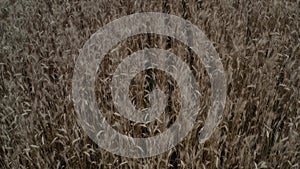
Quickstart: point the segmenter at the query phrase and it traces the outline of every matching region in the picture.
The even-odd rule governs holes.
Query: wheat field
[[[1,37],[0,54],[0,168],[173,168],[271,168],[296,169],[300,167],[300,0],[182,0],[178,1],[164,0],[111,0],[65,1],[61,0],[45,1],[0,0],[0,33]],[[168,104],[160,119],[147,124],[133,122],[120,116],[113,105],[109,86],[111,82],[112,74],[122,59],[136,51],[151,47],[156,47],[170,51],[179,57],[189,65],[199,85],[201,111],[192,130],[185,139],[169,151],[153,157],[134,159],[115,155],[101,148],[89,138],[77,121],[77,117],[72,100],[72,79],[75,62],[84,44],[99,28],[118,18],[138,12],[162,12],[178,16],[191,22],[202,30],[213,44],[219,55],[225,70],[227,81],[227,99],[221,122],[211,137],[203,144],[199,143],[198,134],[203,126],[209,109],[211,89],[208,75],[201,62],[189,48],[175,39],[154,34],[144,34],[133,36],[120,43],[105,56],[97,73],[96,86],[96,94],[99,108],[113,128],[123,134],[134,137],[149,137],[161,133],[176,121],[178,116],[180,92],[175,80],[163,71],[152,69],[141,72],[132,80],[129,97],[139,110],[149,106],[148,94],[156,86],[168,94]]]

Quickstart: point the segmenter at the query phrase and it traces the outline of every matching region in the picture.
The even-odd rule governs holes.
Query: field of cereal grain
[[[295,169],[300,168],[300,0],[180,0],[176,1],[166,0],[111,0],[66,1],[58,0],[42,1],[0,0],[0,150],[0,168],[164,168],[291,168]],[[115,155],[102,149],[89,138],[78,123],[71,96],[73,69],[80,50],[93,33],[113,20],[133,13],[150,12],[162,12],[178,16],[190,21],[201,29],[213,43],[220,57],[225,70],[227,81],[227,100],[222,120],[209,140],[201,145],[198,140],[198,134],[204,123],[209,107],[210,84],[208,76],[202,64],[186,46],[169,37],[152,34],[144,34],[131,37],[119,44],[118,51],[112,51],[106,55],[97,74],[96,93],[98,105],[113,128],[124,134],[135,137],[146,137],[158,134],[168,128],[176,118],[177,107],[178,93],[175,81],[163,72],[155,70],[148,70],[140,73],[134,79],[130,89],[132,98],[139,109],[147,107],[148,101],[144,98],[151,89],[153,81],[171,95],[163,120],[149,124],[133,123],[123,118],[114,110],[108,88],[112,73],[122,58],[135,51],[149,47],[157,47],[172,51],[190,66],[199,84],[202,95],[200,104],[202,112],[192,130],[182,142],[170,150],[157,156],[141,159],[133,159]]]

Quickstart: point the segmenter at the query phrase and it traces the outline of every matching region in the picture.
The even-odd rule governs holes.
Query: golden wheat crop
[[[112,0],[66,1],[58,0],[48,1],[26,0],[0,0],[0,147],[0,168],[208,168],[300,168],[300,18],[300,0],[182,0],[178,1],[164,0]],[[121,43],[105,57],[97,74],[96,93],[98,104],[110,125],[121,133],[136,137],[149,137],[160,133],[167,129],[176,119],[179,106],[178,99],[180,92],[174,79],[162,71],[150,70],[142,72],[135,77],[130,87],[130,96],[138,109],[148,107],[147,95],[157,84],[164,92],[169,94],[167,107],[160,119],[148,124],[134,123],[121,117],[112,104],[109,87],[113,71],[123,58],[138,50],[148,47],[157,47],[171,51],[188,63],[200,86],[201,98],[201,112],[193,129],[181,143],[172,149],[158,156],[141,159],[133,159],[114,155],[98,147],[85,133],[77,122],[71,96],[73,68],[80,49],[90,36],[104,25],[117,18],[138,12],[150,12],[148,11],[168,13],[187,19],[200,28],[214,44],[225,69],[227,81],[227,100],[222,120],[210,139],[203,144],[198,142],[198,134],[204,123],[210,103],[209,96],[211,92],[209,78],[201,62],[189,48],[172,38],[153,34],[144,34],[131,37]]]

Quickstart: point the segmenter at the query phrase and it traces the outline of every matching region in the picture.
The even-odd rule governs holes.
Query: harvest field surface
[[[148,168],[185,168],[189,169],[232,168],[257,168],[300,169],[300,0],[140,0],[89,0],[85,1],[75,0],[0,0],[0,168],[59,168],[119,168],[123,169]],[[201,61],[188,46],[172,37],[150,33],[134,35],[120,42],[106,54],[99,66],[95,80],[95,95],[98,107],[108,124],[121,134],[136,138],[147,138],[162,134],[179,119],[179,112],[181,107],[180,98],[184,93],[180,91],[179,85],[174,78],[164,71],[156,69],[148,69],[137,74],[130,82],[128,96],[139,111],[150,107],[149,94],[158,87],[167,97],[166,107],[158,118],[148,123],[135,122],[123,117],[113,103],[111,86],[114,71],[125,58],[137,51],[148,48],[159,48],[173,53],[188,65],[199,86],[199,111],[192,129],[185,138],[172,148],[156,156],[141,158],[132,158],[114,154],[101,147],[92,140],[79,122],[72,95],[72,80],[74,76],[75,63],[88,39],[103,26],[124,16],[145,12],[159,12],[177,16],[194,24],[205,34],[217,52],[224,69],[226,80],[226,103],[219,123],[210,137],[204,142],[200,142],[202,129],[209,114],[212,90],[209,75]]]

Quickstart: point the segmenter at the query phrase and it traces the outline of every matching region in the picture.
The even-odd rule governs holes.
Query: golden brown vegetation
[[[72,1],[2,0],[0,4],[0,33],[1,37],[0,54],[0,168],[206,168],[300,168],[300,38],[300,2],[295,0],[182,0],[178,1],[164,0],[133,0],[105,1],[91,0],[86,2],[77,0]],[[153,81],[170,95],[170,101],[162,121],[157,121],[146,125],[133,123],[119,116],[114,110],[108,88],[112,73],[122,58],[140,49],[157,46],[161,48],[170,50],[189,64],[199,82],[201,94],[201,112],[193,129],[185,140],[171,150],[155,157],[140,159],[132,159],[114,155],[100,148],[89,139],[77,122],[71,98],[71,85],[73,68],[80,49],[89,37],[102,26],[117,18],[133,13],[146,11],[163,12],[183,17],[202,29],[215,46],[222,60],[227,76],[227,102],[223,115],[223,119],[212,137],[203,144],[199,144],[197,136],[209,109],[210,86],[208,77],[202,64],[187,47],[173,39],[156,35],[141,35],[130,38],[119,45],[118,50],[107,55],[98,73],[96,94],[98,100],[105,100],[98,104],[112,126],[122,133],[136,137],[145,137],[158,134],[164,130],[175,120],[178,109],[175,104],[179,93],[175,82],[163,72],[151,70],[140,73],[133,81],[131,97],[139,109],[147,106],[146,94],[152,89]]]

